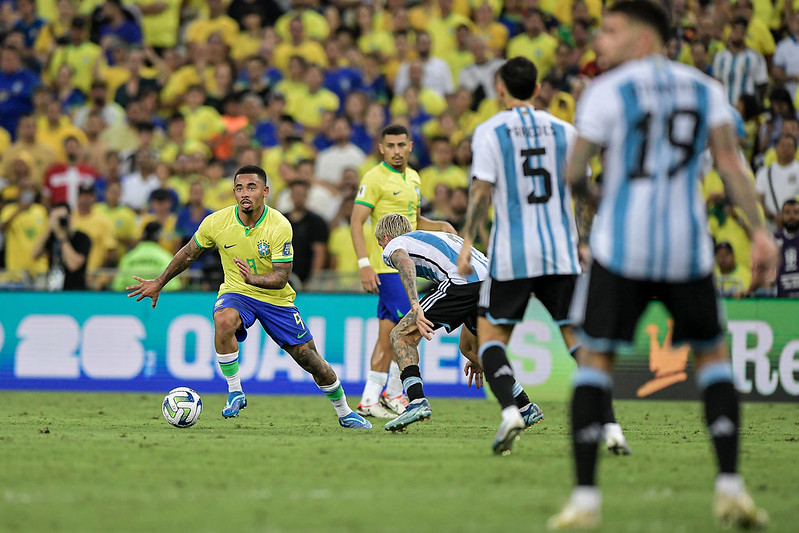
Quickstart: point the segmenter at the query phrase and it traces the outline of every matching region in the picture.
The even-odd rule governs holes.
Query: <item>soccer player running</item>
[[[543,111],[535,111],[531,105],[536,91],[537,68],[529,59],[518,57],[508,61],[499,69],[496,84],[499,97],[507,108],[476,128],[473,139],[473,179],[464,231],[464,244],[457,262],[459,273],[464,276],[471,273],[471,247],[478,228],[486,217],[493,193],[494,219],[488,252],[490,265],[488,278],[483,284],[480,297],[478,327],[479,353],[486,380],[502,408],[502,422],[492,445],[495,454],[508,454],[514,441],[525,427],[525,421],[514,399],[514,375],[506,354],[506,347],[515,325],[522,321],[532,292],[543,305],[559,327],[569,352],[573,354],[579,349],[567,318],[576,278],[580,271],[577,248],[577,230],[571,206],[571,195],[565,183],[565,165],[577,134],[571,125]],[[608,428],[615,428],[608,447],[618,453],[630,453],[626,441],[614,417],[610,398],[602,405]]]
[[[371,424],[348,406],[343,388],[332,367],[317,351],[312,336],[294,303],[295,292],[288,283],[293,259],[291,225],[283,215],[265,205],[265,199],[269,192],[266,173],[261,167],[249,165],[239,168],[233,179],[233,191],[237,204],[222,209],[206,217],[200,225],[193,238],[174,257],[163,273],[151,281],[134,276],[140,285],[127,286],[128,297],[137,297],[136,302],[149,296],[155,309],[160,292],[167,282],[188,268],[204,250],[217,245],[221,257],[224,279],[213,308],[217,360],[228,383],[229,395],[222,413],[223,418],[236,417],[247,404],[238,373],[239,343],[247,337],[246,329],[258,320],[268,335],[304,369],[312,375],[317,385],[332,402],[343,428],[371,429]]]
[[[651,298],[662,300],[674,319],[674,343],[689,343],[694,354],[697,383],[702,395],[707,426],[716,452],[719,470],[715,485],[714,513],[722,522],[741,527],[764,526],[768,515],[753,503],[737,470],[739,421],[739,403],[719,315],[719,305],[712,281],[713,247],[708,231],[704,202],[698,186],[698,160],[708,140],[718,169],[730,198],[743,209],[752,230],[753,281],[758,281],[775,263],[776,248],[759,215],[754,190],[739,154],[731,116],[720,84],[694,69],[668,60],[662,53],[671,28],[668,13],[655,2],[625,0],[608,9],[596,41],[599,58],[614,69],[593,81],[581,98],[577,115],[578,138],[567,174],[577,200],[597,201],[598,196],[582,171],[589,160],[602,146],[606,149],[602,194],[589,243],[594,260],[588,278],[577,287],[572,311],[584,349],[573,381],[572,436],[577,485],[563,510],[549,520],[550,528],[593,527],[600,522],[601,497],[595,483],[600,405],[612,386],[611,376],[616,348],[631,341],[637,321]]]
[[[378,337],[371,357],[370,370],[357,411],[360,415],[391,419],[395,416],[387,408],[400,415],[406,408],[398,369],[392,364],[393,356],[389,333],[410,308],[410,303],[400,281],[399,274],[382,263],[380,246],[374,245],[369,255],[362,229],[367,219],[371,219],[373,229],[381,217],[389,213],[400,213],[408,218],[413,228],[456,233],[454,229],[447,221],[431,221],[420,214],[420,178],[416,171],[407,166],[413,145],[408,128],[393,123],[382,130],[379,149],[385,160],[363,175],[351,217],[351,236],[358,260],[362,285],[367,292],[379,294],[377,314],[379,321]],[[388,379],[390,366],[393,377]],[[385,384],[386,392],[380,395]]]
[[[375,229],[375,236],[383,251],[382,257],[385,264],[398,270],[402,284],[411,303],[411,309],[391,331],[391,342],[401,373],[402,381],[410,401],[406,410],[385,425],[385,429],[391,431],[403,430],[407,425],[431,417],[431,408],[424,395],[417,348],[422,336],[429,340],[433,332],[443,326],[449,333],[462,325],[459,345],[460,351],[468,360],[464,370],[470,387],[473,379],[477,388],[483,387],[482,371],[478,357],[476,331],[478,298],[481,284],[488,276],[488,260],[482,253],[472,248],[471,261],[472,273],[464,277],[458,273],[456,262],[463,245],[463,239],[457,235],[441,232],[413,231],[409,220],[401,214],[393,213],[381,217]],[[514,382],[513,389],[514,399],[525,421],[525,427],[530,427],[544,418],[538,406],[530,401],[520,384]],[[416,285],[417,276],[437,284],[420,301]]]

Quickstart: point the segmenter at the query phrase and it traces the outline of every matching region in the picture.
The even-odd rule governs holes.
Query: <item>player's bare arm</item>
[[[732,201],[742,209],[751,230],[752,245],[751,249],[752,259],[752,287],[757,287],[764,281],[768,273],[776,267],[778,251],[773,239],[764,226],[757,207],[757,196],[749,176],[749,172],[738,155],[738,146],[732,127],[726,124],[712,129],[709,138],[711,150],[719,173],[724,183],[725,188]]]
[[[491,184],[486,181],[474,179],[470,188],[466,219],[464,224],[463,233],[464,243],[461,251],[458,257],[457,264],[459,273],[463,276],[467,276],[472,273],[471,260],[471,249],[479,227],[484,224],[490,208],[491,198]]]
[[[203,252],[203,248],[197,245],[195,240],[191,239],[184,247],[180,249],[166,268],[163,273],[153,280],[146,280],[137,276],[132,277],[140,284],[125,287],[129,292],[128,297],[138,296],[136,300],[137,302],[146,297],[152,298],[152,308],[155,308],[161,289],[172,279],[188,268]]]
[[[401,282],[406,291],[411,305],[411,310],[407,317],[412,317],[414,323],[420,334],[429,340],[432,338],[433,328],[433,324],[424,315],[424,313],[420,306],[416,284],[416,278],[417,278],[415,266],[405,249],[398,249],[392,253],[391,258],[392,263],[398,270]]]
[[[598,188],[590,179],[586,171],[592,158],[600,152],[600,146],[590,142],[580,136],[576,143],[567,171],[567,180],[571,187],[575,205],[575,213],[579,236],[581,242],[587,241],[600,196]]]
[[[256,274],[252,273],[250,266],[243,260],[239,258],[233,258],[245,283],[264,289],[275,290],[279,290],[285,287],[289,280],[292,269],[292,262],[278,263],[273,263],[273,272],[262,274]]]
[[[378,292],[380,283],[378,276],[372,267],[367,264],[360,266],[360,261],[364,258],[368,260],[368,256],[365,239],[363,233],[363,225],[370,216],[372,209],[365,205],[356,203],[353,207],[350,222],[350,228],[351,236],[356,255],[359,260],[359,269],[363,288],[368,292],[374,294]]]
[[[453,234],[458,234],[454,228],[448,221],[442,221],[432,220],[422,216],[419,209],[417,212],[417,229],[428,231],[440,231]]]

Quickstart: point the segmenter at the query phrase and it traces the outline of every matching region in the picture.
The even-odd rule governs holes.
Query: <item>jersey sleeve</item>
[[[709,81],[708,84],[709,89],[708,100],[708,126],[712,129],[722,125],[727,124],[734,127],[734,120],[721,85],[717,82]]]
[[[607,83],[598,82],[588,86],[581,97],[577,106],[575,123],[580,136],[592,143],[600,145],[606,145],[610,131],[608,125],[613,122],[612,117],[618,116],[616,98],[611,94]]]
[[[199,247],[205,249],[211,248],[216,244],[211,229],[214,217],[210,216],[206,216],[203,220],[194,235],[194,241]]]
[[[273,263],[285,263],[293,261],[293,249],[292,242],[293,234],[291,224],[286,220],[275,227],[274,232],[271,239],[272,243],[271,256]]]
[[[485,124],[476,127],[472,141],[472,177],[484,181],[491,183],[496,183],[497,178],[500,168],[497,158],[499,150],[497,144],[496,136],[492,130]]]
[[[377,174],[373,172],[367,172],[362,179],[356,196],[355,203],[361,204],[373,209],[378,202],[381,194],[381,189],[379,181],[377,179]]]
[[[393,268],[397,268],[393,263],[391,259],[392,254],[399,249],[404,249],[401,240],[398,238],[394,238],[388,243],[383,251],[382,256],[383,261],[388,267]]]

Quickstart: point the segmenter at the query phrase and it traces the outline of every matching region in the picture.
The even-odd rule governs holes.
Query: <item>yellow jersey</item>
[[[507,57],[511,58],[520,56],[528,58],[534,62],[538,71],[538,82],[549,72],[555,62],[555,53],[558,43],[557,39],[546,33],[542,33],[533,39],[528,34],[520,34],[509,41],[507,49]]]
[[[138,238],[137,227],[137,213],[127,206],[122,205],[112,208],[105,203],[98,203],[93,206],[93,210],[100,212],[110,219],[112,224],[114,237],[117,239],[117,258],[119,259],[129,251],[129,247],[124,244],[125,241],[131,243]]]
[[[439,169],[434,164],[420,171],[422,197],[433,201],[436,186],[440,183],[447,185],[451,189],[469,186],[469,182],[466,172],[453,164],[443,170]]]
[[[245,260],[254,274],[264,274],[273,272],[273,263],[293,263],[292,229],[288,220],[276,210],[265,205],[263,214],[252,228],[247,228],[238,216],[238,205],[233,205],[211,214],[203,220],[194,236],[195,243],[202,248],[207,249],[217,244],[224,273],[224,280],[219,289],[218,295],[229,293],[241,294],[276,306],[289,307],[294,305],[295,292],[288,283],[282,289],[276,290],[264,289],[245,283],[233,258],[239,258]]]
[[[355,203],[367,206],[371,209],[371,220],[372,228],[376,227],[378,221],[385,215],[391,213],[400,213],[408,217],[414,230],[417,226],[417,213],[421,203],[421,179],[415,170],[408,168],[402,173],[382,162],[365,174],[361,180]],[[373,234],[367,236],[367,250],[371,240],[370,264],[378,274],[396,272],[396,270],[386,266],[382,260],[382,249],[377,243],[375,238]]]
[[[33,260],[33,250],[36,243],[48,229],[48,214],[46,208],[39,204],[32,204],[28,209],[17,215],[6,230],[5,236],[6,240],[5,254],[6,262],[6,269],[17,279],[21,279],[20,273],[26,272],[33,278],[40,274],[46,273],[48,269],[48,261],[45,255]],[[9,221],[17,212],[18,204],[9,204],[0,209],[0,224]]]
[[[117,241],[114,230],[113,221],[100,211],[93,209],[89,214],[84,216],[76,211],[72,212],[71,216],[73,229],[84,233],[91,239],[91,247],[86,262],[87,272],[91,273],[104,266],[108,257],[109,252],[117,249]]]

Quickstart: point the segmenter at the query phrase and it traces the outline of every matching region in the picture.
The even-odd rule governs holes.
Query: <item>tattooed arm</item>
[[[152,299],[152,308],[155,308],[161,290],[169,281],[185,270],[199,257],[203,250],[192,238],[184,247],[180,249],[166,268],[163,273],[153,280],[146,280],[137,276],[132,277],[140,284],[126,287],[126,290],[131,291],[128,295],[128,297],[138,296],[137,302],[148,296]]]
[[[598,203],[599,191],[595,184],[591,182],[586,170],[592,158],[599,153],[600,147],[591,142],[579,137],[576,142],[567,172],[567,179],[572,191],[575,203],[575,212],[580,242],[586,242],[590,234],[591,226]]]
[[[464,243],[457,260],[458,271],[461,275],[466,276],[472,273],[471,260],[471,249],[479,227],[483,225],[487,216],[490,207],[491,195],[491,185],[489,182],[477,179],[473,179],[469,194],[469,198],[466,219],[464,224],[463,233]]]
[[[279,290],[285,287],[288,282],[292,269],[292,262],[276,262],[272,264],[273,272],[262,274],[253,274],[250,267],[244,260],[237,258],[233,258],[245,283],[264,289],[275,290]]]
[[[429,340],[433,332],[433,324],[424,316],[424,312],[419,303],[418,293],[416,283],[417,278],[415,265],[405,249],[397,249],[390,256],[392,264],[398,270],[401,281],[411,304],[411,311],[409,314],[415,317],[416,326],[421,334]]]

